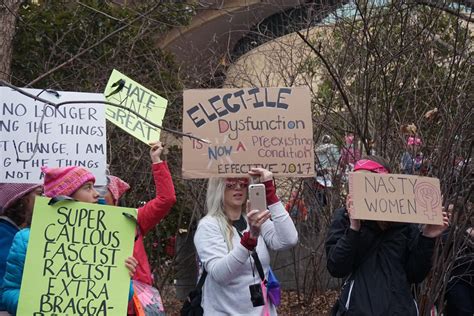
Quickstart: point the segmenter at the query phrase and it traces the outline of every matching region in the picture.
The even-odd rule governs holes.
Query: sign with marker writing
[[[183,178],[201,178],[239,176],[245,175],[253,167],[260,167],[268,169],[276,176],[309,177],[314,175],[314,155],[312,121],[309,90],[305,87],[294,87],[290,88],[254,88],[232,89],[184,90],[183,120],[183,131],[210,140],[210,145],[193,139],[183,138]]]
[[[124,212],[136,218],[137,210],[104,205],[66,201],[58,202],[52,206],[48,205],[49,198],[37,197],[36,199],[21,287],[17,315],[126,315],[130,285],[130,277],[124,260],[132,255],[136,224],[132,219],[125,217]]]
[[[109,79],[104,93],[108,101],[117,104],[121,105],[137,113],[144,118],[156,124],[161,126],[165,113],[168,101],[162,97],[143,86],[114,69]],[[108,105],[106,106],[106,118],[111,122],[136,138],[147,144],[160,139],[160,134],[161,130],[149,124],[144,120],[128,110]]]
[[[88,169],[95,175],[97,184],[106,184],[106,136],[104,104],[69,104],[63,105],[58,108],[37,101],[7,87],[0,87],[0,172],[0,182],[9,183],[42,183],[41,166],[57,167],[74,166],[82,166]],[[68,101],[104,101],[103,94],[58,91],[53,93],[37,89],[22,89],[27,92],[52,102],[57,103]]]
[[[354,172],[349,174],[349,193],[351,194],[354,208],[353,218],[362,219],[399,222],[432,224],[441,225],[443,222],[442,211],[442,203],[439,180],[436,178],[424,177],[400,174],[383,174],[359,172]]]

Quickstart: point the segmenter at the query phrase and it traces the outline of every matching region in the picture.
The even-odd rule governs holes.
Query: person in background
[[[44,174],[44,194],[48,197],[67,196],[78,201],[88,203],[97,203],[99,195],[93,186],[95,181],[94,175],[88,170],[81,167],[72,166],[61,168],[55,168],[41,167]],[[15,315],[17,310],[27,248],[30,235],[30,228],[28,227],[19,231],[14,238],[7,259],[5,276],[4,277],[4,290],[2,298],[2,302],[10,314]],[[125,263],[131,274],[133,274],[134,259],[130,256]],[[134,291],[131,287],[129,300]]]
[[[349,134],[345,136],[345,144],[342,149],[341,152],[340,165],[340,169],[344,172],[348,172],[352,171],[356,161],[360,159],[361,155],[359,150],[356,147],[354,143],[354,135],[353,133],[349,133]]]
[[[134,271],[132,279],[139,281],[151,286],[153,285],[152,273],[150,267],[143,240],[146,234],[160,222],[169,212],[176,201],[174,186],[168,166],[166,162],[161,160],[161,156],[163,149],[162,143],[158,141],[151,143],[150,155],[152,163],[152,172],[155,185],[156,195],[154,199],[148,202],[143,206],[138,208],[138,215],[137,220],[138,224],[137,231],[137,237],[134,244],[133,257],[137,260],[133,267]],[[130,189],[129,185],[118,177],[109,175],[108,180],[107,189],[104,196],[107,205],[119,205],[122,195]],[[137,313],[134,309],[133,304],[129,304],[129,316]]]
[[[417,153],[422,143],[420,138],[414,137],[408,137],[407,142],[407,150],[403,153],[400,164],[401,172],[405,174],[414,174],[415,168],[415,159],[413,158]]]
[[[2,303],[3,283],[3,278],[5,274],[7,257],[15,235],[20,229],[30,225],[34,204],[35,197],[42,194],[42,184],[12,183],[1,183],[0,186],[0,315],[7,315],[5,307]]]
[[[423,225],[422,230],[415,224],[352,219],[352,199],[349,194],[346,201],[346,208],[339,209],[334,212],[333,219],[326,238],[327,269],[333,277],[346,278],[339,298],[332,310],[332,315],[418,315],[418,308],[410,290],[410,284],[422,282],[432,268],[432,258],[436,239],[448,227],[449,221],[447,213],[443,211],[443,225]],[[375,156],[368,156],[356,162],[354,172],[390,173],[390,167],[385,159]]]
[[[291,194],[290,200],[288,202],[285,206],[285,208],[290,215],[294,221],[302,222],[307,220],[308,216],[308,210],[302,198],[302,194],[298,191],[292,191]]]
[[[261,300],[252,300],[251,291],[260,288],[261,279],[257,270],[252,252],[256,251],[265,276],[269,273],[270,265],[269,248],[275,250],[281,250],[290,248],[296,245],[298,238],[295,226],[276,194],[272,173],[264,168],[252,168],[249,174],[253,176],[259,176],[266,189],[267,210],[251,210],[246,213],[247,199],[248,178],[209,178],[206,200],[207,204],[207,215],[201,219],[194,237],[194,242],[198,255],[207,275],[202,291],[202,299],[201,304],[205,315],[262,315],[266,312],[270,315],[276,315],[275,306],[261,294]]]
[[[341,155],[339,149],[336,145],[331,143],[331,137],[328,135],[324,135],[322,138],[322,144],[318,146],[315,150],[317,159],[320,164],[316,163],[316,168],[321,170],[325,174],[329,173],[337,168]]]
[[[107,178],[106,192],[104,193],[103,197],[105,201],[105,204],[110,205],[121,206],[122,204],[121,198],[130,188],[129,184],[118,177],[112,175],[108,175]]]

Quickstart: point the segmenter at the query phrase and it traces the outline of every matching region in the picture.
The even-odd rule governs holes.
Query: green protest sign
[[[114,69],[109,79],[104,93],[107,101],[121,105],[137,113],[149,121],[161,126],[165,113],[168,101],[162,97]],[[159,140],[160,134],[160,129],[154,127],[133,113],[125,109],[107,105],[106,112],[106,119],[141,141],[147,144],[152,141]]]
[[[130,277],[124,263],[125,259],[132,255],[136,223],[122,214],[127,213],[135,217],[137,213],[136,209],[115,207],[111,206],[70,201],[62,201],[50,206],[48,198],[36,197],[32,223],[20,293],[17,315],[126,315],[130,285]]]

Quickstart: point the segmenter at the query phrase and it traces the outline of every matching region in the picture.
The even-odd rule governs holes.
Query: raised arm
[[[411,225],[410,237],[411,241],[409,247],[408,254],[408,258],[405,269],[409,283],[418,283],[422,282],[429,272],[432,266],[432,259],[434,251],[435,239],[423,236],[419,229],[415,225]]]
[[[260,233],[264,239],[267,246],[274,250],[284,250],[295,246],[298,241],[298,234],[295,226],[291,218],[276,194],[276,190],[273,179],[273,174],[268,170],[261,168],[252,168],[250,174],[253,176],[259,176],[261,182],[265,185],[266,193],[266,199],[269,211],[270,211],[272,221],[266,220],[261,226]]]
[[[261,234],[264,239],[266,244],[273,250],[284,250],[295,246],[298,241],[298,234],[293,221],[276,194],[276,192],[272,179],[264,182],[266,190],[268,208],[271,213],[271,221],[265,221],[261,228]]]
[[[156,197],[152,200],[148,202],[142,207],[138,209],[138,223],[142,234],[146,234],[149,230],[157,225],[169,212],[176,201],[175,191],[171,176],[166,161],[162,161],[160,157],[163,148],[160,142],[156,142],[151,144],[150,156],[153,163],[152,165],[152,169],[156,193]]]
[[[340,278],[345,277],[351,273],[354,266],[360,237],[360,232],[350,229],[349,218],[347,217],[345,209],[339,209],[334,212],[334,217],[328,232],[325,245],[327,258],[327,266],[328,270],[332,276]]]
[[[411,225],[410,236],[411,242],[409,246],[408,260],[405,268],[408,280],[412,283],[419,283],[423,281],[431,269],[432,265],[432,260],[436,238],[440,236],[446,230],[449,225],[449,215],[452,211],[454,205],[449,205],[449,211],[445,212],[443,207],[443,225],[424,225],[421,232],[415,225]]]

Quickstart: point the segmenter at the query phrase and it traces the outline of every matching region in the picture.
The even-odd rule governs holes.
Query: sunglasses
[[[246,178],[242,179],[227,179],[225,183],[226,188],[229,189],[236,189],[238,184],[239,185],[241,189],[242,188],[246,189],[247,188],[249,183],[248,179],[244,179]]]

